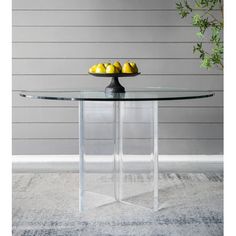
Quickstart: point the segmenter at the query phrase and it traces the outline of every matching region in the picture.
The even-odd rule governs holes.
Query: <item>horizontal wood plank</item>
[[[159,121],[163,122],[223,122],[223,108],[215,107],[162,107],[159,111]],[[19,108],[15,107],[13,110],[13,122],[78,122],[78,109],[74,107],[64,107],[66,108],[56,107],[53,108],[49,107],[39,108],[35,107],[31,107]],[[152,118],[152,110],[143,108],[139,109],[130,109],[126,108],[124,116],[124,121],[131,122],[150,122]],[[101,113],[99,108],[96,109],[92,108],[85,111],[86,121],[89,122],[113,122],[113,111],[109,109],[105,109]]]
[[[90,11],[71,12],[65,11],[14,11],[13,14],[13,26],[45,26],[49,25],[60,26],[111,26],[155,26],[155,25],[162,26],[177,25],[175,26],[187,25],[191,25],[191,20],[182,20],[176,11],[165,11],[151,12],[139,11],[96,11],[98,12]]]
[[[13,11],[13,25],[16,26],[126,26],[169,26],[192,26],[192,20],[190,16],[186,19],[181,19],[177,11],[169,11],[165,10],[161,11],[99,11],[55,11]],[[216,11],[217,12],[212,12],[217,19],[221,13]],[[198,14],[203,12],[194,12]]]
[[[80,42],[115,42],[119,43],[124,42],[188,42],[194,42],[198,41],[196,34],[198,31],[198,29],[194,27],[13,27],[13,42]],[[202,39],[205,42],[209,42],[209,36],[206,31],[206,37]]]
[[[109,58],[115,58],[111,62],[115,60],[119,60],[121,58],[133,59],[140,58],[148,58],[146,59],[155,58],[198,58],[198,54],[193,54],[193,49],[194,43],[153,43],[149,44],[145,43],[136,43],[132,45],[129,43],[120,44],[112,43],[93,43],[95,44],[87,43],[13,43],[13,58],[62,58],[66,59],[75,58],[101,58],[101,60]],[[208,52],[211,48],[210,43],[206,43],[202,45]]]
[[[101,62],[101,60],[97,59],[62,59],[58,60],[54,59],[48,59],[44,60],[36,59],[13,59],[13,74],[87,74],[90,67],[94,64]],[[199,59],[180,59],[152,59],[148,60],[144,59],[137,59],[136,62],[139,67],[140,72],[144,74],[220,74],[223,72],[216,68],[212,68],[211,70],[205,70],[200,68],[200,64]],[[125,60],[121,60],[121,64],[125,62]],[[100,78],[101,80],[104,78]]]
[[[160,9],[160,10],[167,9],[176,9],[175,1],[171,0],[165,1],[167,0],[148,0],[148,5],[146,1],[138,0],[133,1],[131,0],[118,0],[120,1],[114,0],[88,0],[84,1],[80,0],[49,0],[51,1],[45,0],[13,0],[13,9],[38,9],[42,10],[46,9],[79,10],[104,10],[102,9],[111,10],[115,9],[118,10],[138,10],[143,9],[147,10]]]
[[[67,89],[71,88],[80,90],[81,89],[104,89],[109,82],[106,78],[102,80],[89,75],[14,75],[13,78],[13,82],[12,86],[13,90],[38,90],[63,89]],[[181,75],[183,74],[175,75],[142,75],[142,74],[138,76],[131,79],[129,78],[122,78],[122,81],[120,81],[127,89],[138,88],[144,88],[152,86],[161,87],[170,87],[191,89],[208,90],[223,90],[223,75]]]
[[[45,139],[54,139],[58,138],[69,139],[74,139],[79,138],[79,130],[78,123],[13,123],[13,139],[32,139],[36,138]],[[190,123],[185,124],[177,123],[171,124],[159,123],[159,138],[171,139],[178,138],[192,139],[209,138],[223,138],[223,124],[213,124],[215,123],[205,124],[198,123],[188,124]],[[153,138],[152,123],[124,123],[123,136],[124,139],[149,139]],[[113,128],[114,130],[114,123],[90,123],[85,125],[85,139],[113,139],[114,135]]]
[[[78,140],[60,139],[50,139],[48,140],[45,139],[41,140],[13,140],[13,155],[38,155],[36,154],[45,155],[43,154],[51,155],[78,154],[79,152]],[[183,154],[188,155],[193,155],[222,154],[223,146],[223,140],[219,139],[210,140],[197,140],[183,139],[177,140],[159,140],[159,153],[167,155],[179,155]],[[86,154],[95,155],[109,155],[113,154],[113,141],[106,140],[104,141],[95,140],[91,140],[86,143]],[[150,140],[146,140],[146,142],[143,140],[127,140],[124,146],[124,154],[133,154],[138,155],[149,154],[151,153]]]

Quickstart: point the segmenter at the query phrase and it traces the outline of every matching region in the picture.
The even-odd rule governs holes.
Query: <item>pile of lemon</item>
[[[105,73],[109,74],[120,73],[128,73],[132,74],[134,73],[138,73],[138,68],[135,62],[125,62],[122,67],[119,61],[117,61],[112,64],[110,63],[100,63],[92,66],[89,70],[90,73],[100,73],[105,74]]]

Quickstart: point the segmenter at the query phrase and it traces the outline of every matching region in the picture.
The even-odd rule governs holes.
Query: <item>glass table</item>
[[[215,94],[210,91],[204,91],[168,88],[148,88],[140,90],[130,90],[125,93],[107,94],[102,91],[87,91],[65,90],[61,91],[57,90],[43,91],[21,91],[20,96],[33,99],[37,99],[73,101],[78,101],[79,121],[79,206],[79,211],[81,212],[87,209],[102,206],[116,202],[138,206],[156,211],[159,208],[158,203],[158,103],[162,101],[198,99],[210,97]],[[105,117],[101,116],[104,126],[100,125],[98,135],[103,135],[110,132],[112,141],[107,145],[112,146],[112,153],[101,155],[95,155],[87,154],[90,150],[86,142],[89,140],[86,133],[86,129],[91,125],[89,114],[91,115],[91,110],[97,112],[92,115],[94,118],[98,114],[102,114],[101,109],[109,108],[111,117],[110,124]],[[128,129],[136,132],[139,128],[141,123],[143,132],[148,130],[148,147],[146,152],[141,155],[135,153],[130,155],[129,151],[125,151],[126,141]],[[142,150],[142,141],[139,145],[134,145],[135,149]],[[129,117],[133,117],[142,122],[132,122]],[[99,149],[106,150],[106,144],[100,145]],[[96,132],[92,125],[88,130],[93,133]],[[104,104],[99,108],[96,102]],[[96,163],[95,167],[91,168],[92,162]],[[105,169],[106,160],[110,163]],[[96,104],[91,108],[91,103]],[[89,111],[87,115],[85,111]],[[139,140],[134,138],[133,140]]]

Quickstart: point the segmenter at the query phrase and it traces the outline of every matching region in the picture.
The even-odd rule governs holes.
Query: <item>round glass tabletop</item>
[[[62,90],[32,91],[21,91],[19,96],[35,99],[60,100],[77,101],[147,101],[158,100],[156,101],[165,100],[178,100],[193,99],[209,97],[214,96],[214,92],[209,91],[191,90],[182,89],[166,88],[145,88],[147,89],[137,90],[138,89],[126,91],[125,93],[120,93],[108,94],[103,91],[83,91],[66,89]]]

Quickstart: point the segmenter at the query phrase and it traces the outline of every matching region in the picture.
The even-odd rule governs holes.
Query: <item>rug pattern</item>
[[[219,236],[223,235],[223,175],[214,173],[208,174],[159,174],[160,211],[156,212],[130,205],[125,205],[117,202],[79,214],[78,209],[79,196],[78,189],[78,174],[72,173],[45,173],[43,174],[13,174],[13,227],[12,225],[13,236],[76,236],[80,235],[85,236],[147,236]]]

